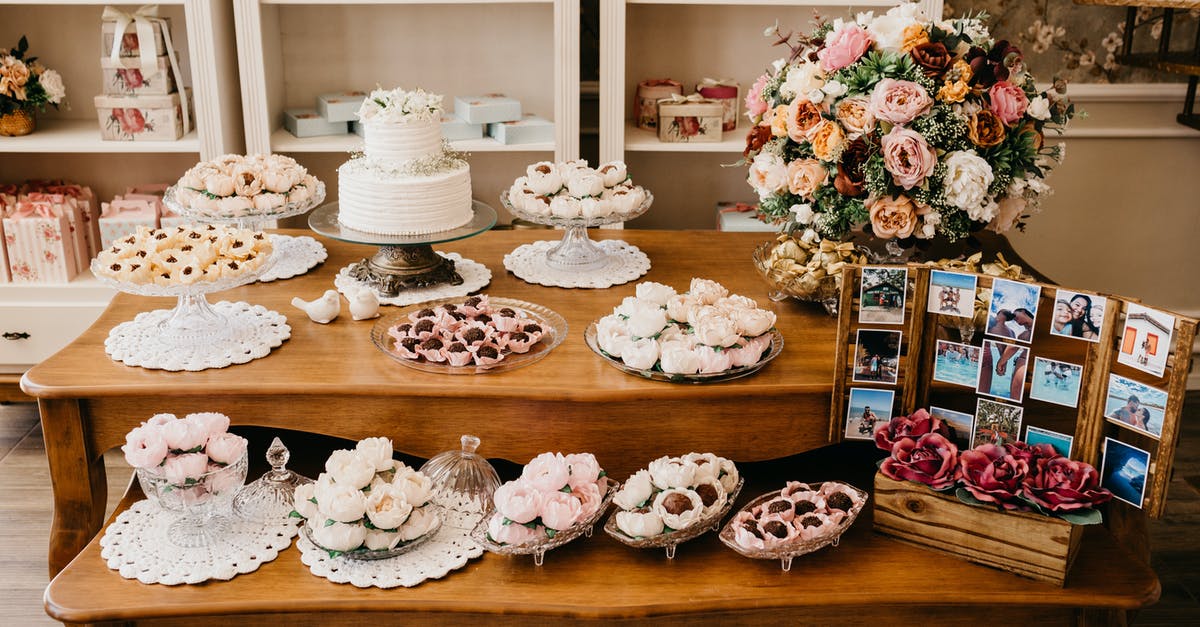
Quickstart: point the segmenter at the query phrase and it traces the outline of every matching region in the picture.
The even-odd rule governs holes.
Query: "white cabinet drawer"
[[[102,303],[91,303],[75,305],[58,303],[53,306],[10,306],[0,305],[0,372],[20,372],[52,355],[72,341],[99,317],[106,305]]]

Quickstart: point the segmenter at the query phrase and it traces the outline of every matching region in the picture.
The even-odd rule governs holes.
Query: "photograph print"
[[[856,336],[856,351],[852,377],[852,381],[891,384],[896,384],[898,377],[898,362],[900,354],[902,332],[889,330],[859,329]]]
[[[976,388],[978,381],[982,351],[980,347],[971,345],[940,340],[936,341],[936,354],[933,375],[933,380]]]
[[[1107,301],[1107,297],[1058,289],[1056,293],[1050,329],[1050,334],[1095,342],[1099,341]]]
[[[902,324],[904,320],[904,311],[907,283],[907,268],[879,267],[863,267],[862,272],[859,317],[859,323],[892,324]]]
[[[1082,366],[1039,357],[1035,357],[1033,373],[1031,379],[1030,398],[1073,408],[1077,408],[1082,378]]]
[[[1026,430],[1026,435],[1025,442],[1031,446],[1042,444],[1048,444],[1052,446],[1056,452],[1065,457],[1069,457],[1072,448],[1073,440],[1073,436],[1033,426],[1028,426]]]
[[[1124,443],[1108,436],[1105,440],[1101,469],[1101,486],[1111,491],[1114,497],[1141,509],[1142,507],[1150,458],[1149,452]]]
[[[978,399],[975,419],[974,436],[972,440],[972,447],[989,443],[997,445],[1002,445],[1018,441],[1023,418],[1023,407],[1012,405],[984,399]]]
[[[890,421],[893,416],[892,411],[895,392],[891,390],[886,390],[862,388],[850,388],[845,433],[845,439],[873,440],[874,432],[877,427]]]
[[[1127,303],[1125,324],[1118,358],[1118,362],[1158,376],[1163,376],[1172,338],[1175,321],[1174,316],[1133,303]]]
[[[979,394],[1020,402],[1024,394],[1024,382],[1028,365],[1029,347],[984,339],[978,382],[976,390]]]
[[[973,318],[974,314],[975,291],[977,280],[976,275],[938,270],[933,270],[931,274],[927,307],[929,313],[969,318]]]
[[[1123,427],[1157,438],[1161,436],[1165,412],[1168,396],[1167,392],[1115,374],[1110,374],[1104,414],[1108,420]]]
[[[986,335],[1027,343],[1032,341],[1040,293],[1040,286],[998,278],[993,281],[992,292],[986,331]]]
[[[952,440],[958,447],[960,451],[971,448],[971,442],[974,431],[974,416],[968,413],[955,411],[931,405],[929,412],[932,417],[939,419],[950,428],[953,436]]]

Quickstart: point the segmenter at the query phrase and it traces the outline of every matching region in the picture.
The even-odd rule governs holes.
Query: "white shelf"
[[[200,142],[194,129],[178,141],[108,141],[101,139],[98,120],[51,120],[39,119],[34,133],[20,137],[0,137],[0,153],[200,153]]]
[[[626,0],[626,4],[658,4],[681,5],[720,5],[743,6],[766,5],[791,6],[848,6],[861,7],[884,6],[894,6],[898,0],[856,0],[850,3],[843,0]]]
[[[343,153],[360,150],[363,144],[363,138],[355,134],[298,138],[285,129],[278,129],[271,134],[271,152],[288,153]],[[455,150],[466,152],[539,152],[555,150],[554,142],[548,142],[513,145],[504,145],[489,137],[479,139],[450,142]]]
[[[110,0],[44,0],[7,2],[0,0],[0,6],[17,4],[32,5],[58,6],[67,5],[82,5],[105,6],[115,4],[123,6],[129,11],[135,10],[119,2],[115,3]],[[184,5],[188,0],[160,0],[155,4],[166,5]]]
[[[655,152],[681,152],[742,153],[745,147],[745,139],[750,127],[747,120],[741,119],[737,128],[733,131],[724,132],[722,141],[716,142],[676,143],[659,141],[656,131],[638,128],[632,121],[626,121],[624,150],[628,152],[636,151]]]
[[[550,4],[556,0],[354,0],[353,4],[369,5],[378,4],[383,5],[406,4]],[[346,4],[338,0],[261,0],[261,4],[296,5],[327,5]]]
[[[116,290],[101,283],[89,270],[85,270],[68,283],[0,283],[0,299],[7,303],[20,302],[24,304],[42,304],[51,305],[59,303],[98,302],[107,302],[116,294]]]

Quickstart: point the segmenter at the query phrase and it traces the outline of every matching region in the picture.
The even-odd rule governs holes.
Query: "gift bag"
[[[18,198],[18,208],[24,204],[31,204],[38,208],[45,207],[39,213],[50,213],[57,216],[67,217],[69,229],[64,234],[67,250],[73,257],[77,268],[85,267],[90,263],[91,255],[89,251],[86,238],[82,212],[77,201],[72,197],[61,194],[53,194],[41,192],[31,192]]]
[[[74,198],[78,204],[82,217],[83,224],[82,229],[86,240],[88,258],[94,257],[102,248],[99,230],[99,207],[94,194],[90,187],[75,184],[59,183],[55,184],[44,185],[40,191],[53,194],[60,194]]]
[[[158,228],[158,213],[156,205],[153,201],[142,199],[127,200],[120,196],[116,196],[112,202],[102,204],[102,211],[100,219],[100,227],[102,247],[106,249],[112,246],[114,241],[136,233],[139,226],[145,226],[149,228]]]
[[[50,203],[18,201],[16,211],[2,221],[12,282],[18,283],[66,283],[73,279],[79,271],[71,245],[70,223],[66,215],[56,215]]]

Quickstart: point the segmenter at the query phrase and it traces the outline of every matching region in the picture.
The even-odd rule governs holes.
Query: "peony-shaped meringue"
[[[496,514],[488,521],[488,535],[494,541],[500,544],[507,544],[518,545],[540,540],[546,537],[544,527],[540,526],[535,529],[531,529],[522,524],[511,522],[506,522],[503,516]]]
[[[559,453],[546,452],[539,455],[526,464],[522,472],[522,478],[531,488],[545,492],[557,492],[569,484],[569,467],[564,456]]]
[[[639,338],[651,337],[658,334],[668,324],[667,312],[658,305],[638,299],[637,303],[632,307],[626,324],[632,337]]]
[[[349,523],[361,520],[366,512],[367,503],[360,489],[334,482],[328,493],[319,498],[317,506],[320,514],[329,519],[339,522]]]
[[[356,444],[355,451],[359,457],[371,465],[377,473],[392,469],[394,461],[392,457],[393,447],[391,440],[385,437],[373,437],[361,440]]]
[[[623,509],[632,510],[643,506],[653,493],[654,487],[649,470],[642,469],[630,476],[614,496],[613,502]]]
[[[613,161],[604,164],[597,168],[597,172],[602,178],[605,187],[610,188],[614,187],[626,181],[628,177],[628,172],[626,164],[621,161]]]
[[[401,540],[400,535],[397,531],[389,531],[381,529],[367,529],[364,537],[363,546],[369,550],[389,550],[395,548]]]
[[[370,484],[375,474],[375,467],[362,456],[351,450],[338,450],[333,452],[327,460],[325,466],[326,471],[334,482],[357,490],[365,487]]]
[[[383,530],[395,530],[408,519],[413,510],[413,505],[406,500],[403,491],[395,485],[385,483],[373,487],[366,499],[366,515],[374,526]]]
[[[659,345],[656,340],[649,338],[640,338],[627,343],[619,354],[622,361],[629,367],[638,369],[647,370],[652,368],[659,358]]]
[[[429,508],[415,508],[406,521],[400,527],[397,532],[401,541],[407,542],[424,535],[434,527],[438,523],[437,515]]]
[[[704,505],[699,495],[694,490],[679,488],[671,488],[662,491],[655,498],[651,507],[651,511],[659,515],[666,526],[676,530],[686,529],[696,523],[702,518],[704,511]]]
[[[522,480],[507,482],[499,487],[493,494],[493,501],[498,512],[508,519],[519,524],[524,524],[533,521],[540,514],[543,498],[542,493]]]
[[[572,494],[559,491],[548,494],[543,500],[539,517],[546,528],[560,531],[568,529],[583,519],[585,514],[581,500]]]
[[[554,163],[544,161],[528,166],[526,173],[527,186],[535,195],[546,196],[556,194],[563,186],[563,179]]]
[[[664,532],[664,523],[661,516],[652,511],[643,512],[619,511],[615,514],[617,528],[626,535],[633,538],[658,536]]]
[[[331,525],[327,525],[322,522],[317,524],[310,523],[309,527],[312,533],[313,541],[323,548],[333,551],[349,551],[359,548],[365,542],[367,529],[361,524],[348,524],[337,522]]]
[[[401,492],[405,500],[414,507],[419,507],[427,503],[431,497],[433,488],[432,481],[429,476],[417,470],[405,466],[397,469],[391,483]]]
[[[642,282],[635,287],[636,297],[640,300],[661,307],[667,306],[669,300],[676,295],[676,290],[670,286],[655,282]]]
[[[647,470],[651,480],[655,486],[661,490],[676,488],[686,488],[695,484],[696,464],[688,462],[681,458],[665,456],[648,463]]]
[[[696,374],[700,369],[700,357],[689,348],[674,346],[669,347],[664,345],[661,352],[660,361],[660,367],[666,374]]]
[[[316,485],[315,483],[307,483],[296,486],[293,495],[293,509],[302,517],[306,519],[311,519],[318,516],[318,511],[316,501],[314,494]]]

